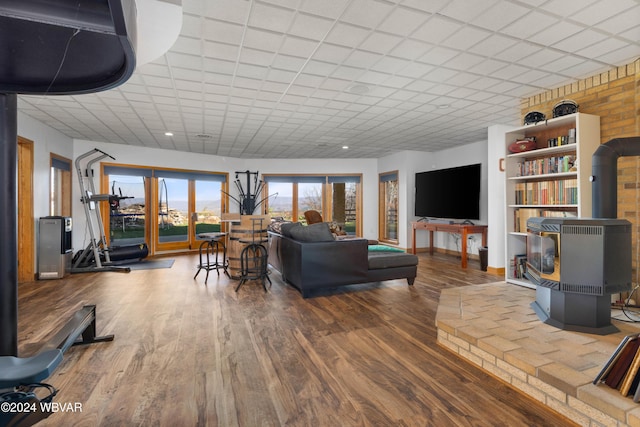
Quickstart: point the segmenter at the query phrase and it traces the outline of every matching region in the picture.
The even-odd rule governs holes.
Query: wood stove
[[[601,334],[606,334],[618,331],[610,322],[611,312],[611,294],[627,291],[631,289],[631,223],[620,219],[578,218],[544,218],[538,217],[527,220],[527,277],[536,285],[536,300],[531,306],[542,321],[562,329]]]

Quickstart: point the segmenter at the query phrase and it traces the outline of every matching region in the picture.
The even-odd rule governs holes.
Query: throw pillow
[[[403,249],[395,247],[384,245],[380,245],[376,244],[374,245],[370,245],[368,246],[368,250],[374,252],[406,252]]]
[[[291,230],[295,228],[302,227],[302,225],[298,222],[289,222],[281,224],[280,229],[280,233],[284,236],[292,238]]]
[[[320,242],[333,241],[334,239],[333,235],[331,232],[327,223],[317,223],[306,226],[292,227],[289,230],[293,239],[303,242]]]

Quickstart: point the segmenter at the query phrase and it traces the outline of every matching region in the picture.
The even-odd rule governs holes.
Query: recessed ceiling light
[[[450,105],[448,104],[441,104],[436,106],[438,107],[436,108],[441,109],[446,109],[450,107]]]
[[[353,94],[356,94],[360,95],[365,94],[369,92],[369,87],[363,84],[354,84],[347,89],[347,91]]]
[[[345,145],[341,147],[343,148],[341,149],[348,150],[349,148],[349,147]]]
[[[175,135],[171,132],[168,131],[163,134],[166,136],[171,136]]]

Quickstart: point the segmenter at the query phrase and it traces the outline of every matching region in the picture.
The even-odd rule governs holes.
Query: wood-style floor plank
[[[323,292],[314,298],[302,299],[298,291],[283,283],[277,271],[270,275],[274,285],[266,293],[258,282],[244,284],[236,294],[236,282],[212,271],[206,286],[203,277],[193,278],[197,262],[195,255],[179,255],[171,269],[135,270],[128,274],[111,272],[73,275],[63,279],[26,283],[19,285],[19,334],[21,355],[28,355],[84,304],[97,304],[98,334],[115,334],[115,341],[70,348],[62,363],[47,381],[59,389],[58,403],[82,403],[82,413],[57,413],[38,425],[110,426],[114,425],[207,426],[497,426],[556,426],[573,424],[437,345],[435,317],[441,289],[500,281],[501,277],[480,271],[477,260],[465,271],[454,256],[422,254],[417,279],[411,288],[402,280],[352,286]]]

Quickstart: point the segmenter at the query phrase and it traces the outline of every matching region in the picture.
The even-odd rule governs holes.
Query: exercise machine
[[[110,206],[119,204],[120,200],[128,197],[117,194],[96,194],[92,165],[107,157],[115,161],[115,158],[96,148],[79,156],[75,162],[80,189],[82,195],[81,200],[83,206],[90,237],[90,242],[84,250],[78,252],[74,257],[71,272],[75,273],[108,271],[129,272],[131,268],[113,265],[115,261],[142,259],[148,255],[148,248],[146,244],[141,244],[112,247],[108,247],[100,209],[100,202],[108,202]]]
[[[96,336],[96,305],[86,305],[75,313],[71,319],[52,337],[40,348],[38,353],[31,357],[0,356],[0,403],[3,409],[0,413],[0,426],[30,426],[51,415],[53,409],[51,403],[58,390],[51,385],[41,382],[49,377],[63,360],[63,356],[67,349],[74,345],[113,341],[114,335]]]

